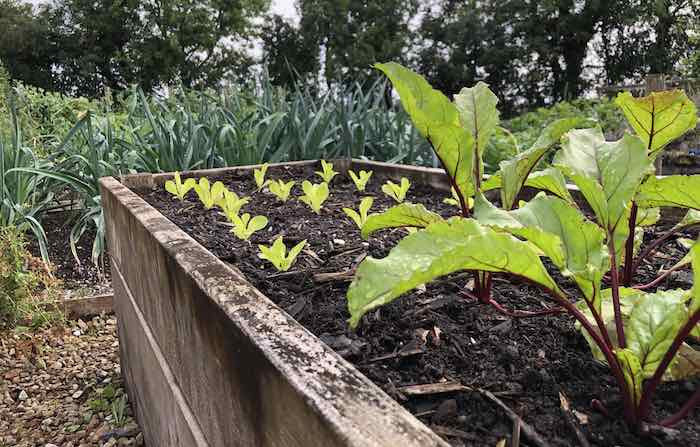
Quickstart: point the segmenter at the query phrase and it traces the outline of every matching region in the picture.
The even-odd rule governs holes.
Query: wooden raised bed
[[[149,446],[442,446],[447,444],[347,362],[258,291],[234,268],[219,260],[128,188],[162,185],[169,175],[142,174],[101,180],[119,336],[121,361],[125,382]],[[448,191],[447,181],[441,170],[400,166],[354,160],[334,163],[337,170],[372,169],[377,177],[404,177]],[[251,170],[251,166],[227,169],[200,171],[198,175],[216,175],[231,170]],[[316,162],[297,162],[302,165]]]

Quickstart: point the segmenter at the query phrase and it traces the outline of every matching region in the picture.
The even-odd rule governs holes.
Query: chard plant
[[[258,254],[259,258],[266,260],[273,264],[278,271],[288,271],[306,244],[306,240],[303,240],[290,249],[288,253],[282,235],[275,240],[271,246],[258,245],[260,253]]]
[[[170,180],[166,181],[165,186],[166,191],[170,193],[181,201],[183,201],[185,196],[191,189],[195,187],[196,182],[193,178],[186,179],[184,183],[181,180],[180,173],[175,171],[174,176],[174,180]]]
[[[322,171],[315,171],[315,173],[321,177],[325,183],[331,184],[332,179],[339,173],[333,170],[333,163],[329,163],[324,160],[321,160]]]
[[[218,200],[216,204],[222,211],[229,221],[233,221],[233,216],[238,216],[242,207],[251,201],[246,197],[239,197],[236,193],[224,188],[222,197]]]
[[[541,192],[532,200],[516,209],[497,208],[480,193],[475,196],[474,218],[455,217],[445,220],[437,216],[421,230],[407,236],[383,259],[368,258],[359,265],[356,277],[347,292],[351,326],[355,327],[366,312],[392,301],[407,291],[445,275],[464,270],[474,270],[512,275],[537,285],[557,304],[574,318],[588,343],[595,358],[608,366],[622,394],[624,418],[634,428],[645,431],[651,422],[664,426],[674,426],[700,402],[700,389],[696,390],[678,412],[660,421],[651,421],[651,401],[662,381],[687,379],[700,374],[700,354],[686,342],[691,334],[697,335],[700,318],[700,242],[694,243],[689,255],[694,272],[694,287],[690,290],[670,290],[651,293],[621,286],[618,271],[624,250],[632,201],[645,189],[640,187],[653,163],[641,138],[628,134],[616,142],[607,142],[600,128],[570,130],[564,136],[561,151],[555,156],[555,166],[576,184],[593,212],[591,220],[570,200]],[[549,273],[541,259],[545,255],[565,278],[578,286],[581,298],[576,302]],[[677,206],[688,206],[696,197],[690,195],[682,204],[677,196]],[[611,279],[609,286],[603,288],[603,277],[608,272]],[[423,214],[413,210],[413,217]]]
[[[483,181],[483,154],[500,121],[497,105],[498,99],[485,83],[481,82],[470,88],[464,88],[450,101],[444,94],[432,88],[424,78],[394,62],[374,65],[389,78],[398,94],[402,104],[420,134],[426,138],[449,179],[459,211],[458,218],[467,219],[471,217],[471,206],[475,195],[489,189],[500,188],[501,206],[508,211],[517,205],[520,192],[524,186],[538,188],[573,202],[567,190],[563,175],[554,168],[533,172],[541,160],[559,141],[562,135],[571,129],[590,125],[589,121],[578,118],[556,120],[544,128],[540,136],[530,148],[521,151],[512,159],[501,162],[499,171],[486,182]],[[364,237],[375,231],[385,228],[407,227],[424,228],[442,219],[422,206],[402,203],[384,212],[388,217],[370,216],[362,232]],[[491,297],[491,274],[488,268],[474,268],[474,293],[481,302],[502,308]]]
[[[400,182],[400,184],[396,184],[389,180],[382,186],[382,192],[391,198],[399,204],[403,202],[410,187],[410,182],[407,178],[403,177]]]
[[[198,182],[193,187],[202,204],[207,210],[210,209],[220,201],[224,196],[224,192],[226,188],[222,182],[218,181],[211,185],[207,178],[200,178]]]
[[[285,182],[280,179],[275,181],[268,181],[268,188],[270,192],[276,196],[278,200],[282,202],[286,202],[289,198],[292,189],[296,182],[294,181]]]
[[[231,231],[235,236],[242,240],[247,240],[257,231],[264,229],[268,223],[268,219],[264,216],[261,215],[252,217],[249,213],[245,213],[240,216],[236,215],[228,216],[233,227]]]
[[[622,270],[622,282],[627,286],[631,286],[636,271],[643,260],[676,234],[700,223],[700,215],[698,211],[700,200],[700,176],[671,176],[658,180],[651,169],[642,181],[641,188],[632,202],[626,235],[624,257],[624,266]],[[695,129],[697,124],[697,108],[681,89],[661,92],[654,92],[645,97],[635,98],[628,92],[620,93],[615,102],[622,110],[630,126],[642,141],[646,150],[646,157],[653,162],[662,152],[667,145],[687,132]],[[673,228],[648,245],[646,249],[636,256],[644,232],[643,228],[655,224],[659,217],[659,208],[664,206],[686,208],[690,208],[685,217]]]
[[[253,170],[254,179],[257,187],[257,190],[260,191],[266,186],[268,185],[270,181],[265,179],[266,173],[268,169],[269,165],[268,163],[263,163],[260,167]]]
[[[305,194],[298,198],[305,203],[317,214],[319,214],[323,204],[329,195],[329,190],[328,185],[325,181],[319,184],[313,184],[306,179],[302,184],[303,193]]]
[[[343,212],[355,223],[360,230],[362,229],[367,220],[368,216],[369,209],[371,208],[374,199],[371,197],[364,197],[361,201],[359,205],[358,212],[350,208],[343,208]]]
[[[358,174],[351,170],[348,170],[348,174],[352,180],[355,185],[358,192],[364,192],[367,185],[372,175],[372,171],[360,170]]]

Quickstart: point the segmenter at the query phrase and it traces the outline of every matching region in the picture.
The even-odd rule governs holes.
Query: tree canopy
[[[700,0],[347,0],[296,0],[297,22],[267,13],[270,0],[59,0],[36,9],[16,0],[0,0],[0,57],[13,78],[48,89],[91,96],[100,95],[105,87],[118,90],[137,83],[148,90],[177,82],[192,87],[212,86],[230,77],[250,75],[250,66],[264,62],[274,83],[288,86],[300,75],[335,83],[357,82],[377,75],[369,68],[374,62],[396,61],[420,71],[434,85],[448,95],[481,79],[498,92],[504,114],[578,96],[594,85],[636,80],[648,73],[698,73]]]

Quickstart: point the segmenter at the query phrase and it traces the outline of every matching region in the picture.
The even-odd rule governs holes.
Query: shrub
[[[19,323],[37,326],[56,321],[61,318],[58,313],[45,310],[43,304],[48,301],[55,301],[60,295],[60,281],[53,277],[51,273],[51,267],[40,259],[31,255],[27,249],[25,235],[14,227],[2,227],[0,231],[0,326],[12,326]]]

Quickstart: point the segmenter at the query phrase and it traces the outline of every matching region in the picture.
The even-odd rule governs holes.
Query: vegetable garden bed
[[[297,199],[300,187],[292,191],[292,199],[282,205],[273,195],[257,192],[250,167],[182,174],[222,181],[229,190],[252,198],[244,211],[269,218],[268,226],[245,241],[236,238],[217,211],[205,209],[192,191],[181,203],[163,190],[169,175],[138,175],[102,182],[125,379],[148,442],[157,445],[422,445],[441,445],[436,433],[453,445],[495,445],[513,432],[512,419],[496,401],[511,408],[550,445],[577,445],[577,430],[593,445],[692,445],[700,443],[700,419],[693,413],[677,429],[642,438],[630,431],[619,416],[621,405],[613,376],[590,356],[590,348],[567,314],[521,319],[508,317],[459,294],[470,277],[459,273],[442,278],[368,314],[356,332],[349,328],[346,293],[357,264],[367,255],[381,259],[406,234],[404,229],[384,230],[363,241],[355,224],[341,211],[343,207],[356,209],[361,197],[374,196],[373,212],[384,210],[394,203],[379,189],[385,178],[412,180],[406,199],[449,217],[458,210],[442,201],[449,196],[448,179],[442,171],[352,160],[352,169],[374,171],[365,193],[358,193],[345,174],[349,163],[334,162],[341,175],[332,180],[329,197],[318,215]],[[538,310],[553,304],[541,290],[521,281],[496,276],[492,295],[506,308]],[[281,273],[259,258],[257,244],[269,245],[281,234],[288,243],[307,242],[294,267]],[[654,416],[658,419],[675,411],[699,383],[694,381],[663,384],[655,400]],[[314,177],[314,161],[270,167],[268,178],[300,181]],[[641,268],[637,278],[651,280],[660,266],[668,267],[684,255],[672,247]],[[577,287],[550,269],[568,293],[577,297]],[[600,400],[613,417],[606,417],[591,407],[592,398]],[[387,393],[424,424],[417,421],[383,393]],[[524,432],[528,445],[537,443],[534,437]],[[562,411],[563,399],[570,403],[570,411]],[[664,287],[688,286],[676,284],[667,280]]]

